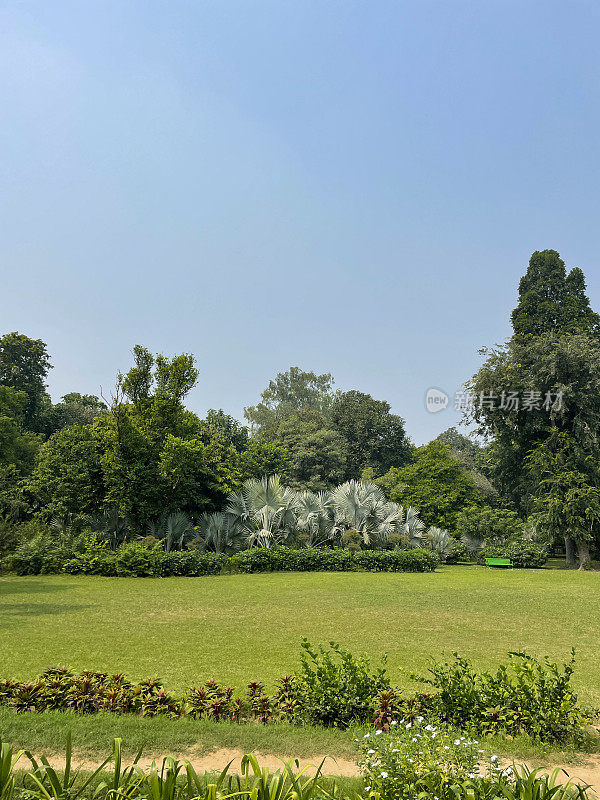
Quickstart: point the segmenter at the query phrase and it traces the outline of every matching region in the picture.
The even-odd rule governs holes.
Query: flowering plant
[[[484,750],[480,748],[478,741],[467,737],[449,728],[428,724],[422,716],[412,720],[391,721],[389,732],[378,729],[358,740],[362,755],[360,765],[367,782],[366,793],[378,792],[384,800],[409,800],[426,795],[434,800],[456,800],[461,797],[486,797],[493,783],[495,797],[503,793],[499,784],[508,784],[512,772],[511,768],[504,769],[498,765],[498,756],[492,756],[486,769],[480,768],[480,763],[484,758]]]

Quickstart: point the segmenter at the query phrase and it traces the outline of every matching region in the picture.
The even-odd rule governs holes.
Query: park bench
[[[486,566],[495,567],[513,567],[512,561],[508,558],[486,558],[485,561]]]

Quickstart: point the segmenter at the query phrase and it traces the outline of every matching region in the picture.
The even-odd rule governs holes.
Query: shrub
[[[502,546],[489,546],[480,551],[478,559],[482,564],[486,557],[497,557],[510,558],[515,567],[524,568],[539,568],[545,565],[548,558],[548,548],[543,545],[526,540],[517,540]]]
[[[416,678],[439,691],[435,698],[438,716],[444,721],[461,728],[470,728],[484,734],[506,733],[512,736],[525,734],[544,742],[578,742],[585,737],[585,728],[590,721],[589,715],[580,707],[570,683],[575,661],[573,650],[571,660],[560,667],[546,658],[542,661],[523,652],[509,653],[510,662],[499,666],[495,673],[483,672],[477,673],[468,660],[455,653],[453,663],[434,662],[429,671],[431,678]]]
[[[22,542],[11,555],[2,561],[8,570],[15,572],[19,575],[29,575],[60,573],[66,560],[72,557],[73,551],[58,545],[49,532],[43,532],[36,535],[30,540]]]
[[[446,559],[446,564],[456,564],[460,562],[468,560],[467,550],[463,542],[459,540],[454,540],[454,545],[453,549],[451,553]]]
[[[165,553],[157,548],[146,548],[136,543],[127,543],[119,547],[116,552],[115,565],[116,576],[131,576],[140,577],[159,576],[161,573],[161,557]]]
[[[440,558],[435,552],[425,549],[416,548],[409,550],[374,551],[362,551],[353,557],[360,568],[372,571],[415,572],[432,572],[440,565]]]
[[[362,740],[357,740],[362,754],[361,767],[367,783],[366,790],[371,798],[379,797],[383,800],[422,800],[429,797],[438,800],[492,800],[497,797],[507,800],[587,800],[586,788],[560,778],[561,770],[557,769],[552,775],[540,774],[525,767],[501,767],[497,756],[492,755],[484,768],[481,764],[484,752],[478,741],[444,726],[433,726],[420,717],[413,722],[400,721],[386,734],[380,729],[372,734],[367,733]]]
[[[189,577],[220,574],[227,563],[227,555],[216,553],[190,550],[182,551],[160,552],[160,573],[163,577],[172,576],[191,576]]]
[[[304,723],[343,728],[354,722],[371,722],[378,697],[383,692],[392,689],[386,673],[384,656],[380,667],[372,671],[368,657],[355,657],[332,641],[328,650],[323,647],[313,648],[307,640],[303,639],[301,645],[303,649],[300,672],[296,676],[289,693],[297,702],[297,717]]]
[[[83,550],[73,554],[72,558],[65,560],[62,568],[64,572],[72,574],[80,574],[112,576],[116,575],[116,555],[105,543],[98,540],[97,533],[87,533],[82,538]]]

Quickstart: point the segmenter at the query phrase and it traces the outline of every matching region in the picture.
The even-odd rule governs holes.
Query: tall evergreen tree
[[[535,251],[531,256],[526,274],[521,279],[519,285],[519,302],[512,314],[512,325],[516,336],[537,336],[547,333],[578,333],[597,336],[600,332],[600,316],[590,308],[583,272],[578,268],[574,268],[567,274],[565,264],[556,251],[552,250]]]
[[[533,253],[528,269],[519,286],[519,303],[512,315],[514,334],[505,346],[487,351],[487,359],[468,385],[475,395],[475,402],[468,415],[479,424],[479,431],[493,440],[499,488],[525,513],[539,512],[541,499],[548,490],[548,475],[541,476],[540,464],[553,450],[553,442],[560,441],[563,451],[567,440],[571,442],[569,452],[585,452],[594,457],[583,460],[584,468],[570,471],[573,476],[577,473],[577,494],[583,497],[581,483],[584,474],[592,497],[600,482],[600,353],[600,318],[590,307],[582,271],[576,268],[567,274],[564,263],[554,250]],[[574,526],[559,531],[555,524],[555,535],[564,535],[567,555],[577,547],[581,565],[589,559],[590,531],[577,531]],[[568,488],[563,480],[560,491],[567,492]],[[593,527],[597,519],[592,515]],[[506,400],[512,394],[513,402]]]

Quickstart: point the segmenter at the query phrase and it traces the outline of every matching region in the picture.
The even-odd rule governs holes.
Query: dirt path
[[[177,759],[190,761],[196,773],[219,772],[231,761],[230,772],[239,774],[241,770],[241,760],[244,754],[240,749],[221,749],[209,754],[200,754],[192,749],[184,752],[171,754]],[[590,785],[600,796],[600,756],[588,756],[581,764],[541,765],[537,763],[527,764],[531,768],[539,767],[549,773],[557,767],[565,771],[560,778],[561,782],[566,782],[569,778],[581,783]],[[299,769],[306,769],[307,776],[313,774],[324,758],[323,774],[328,776],[351,777],[358,777],[360,773],[356,764],[352,760],[321,755],[316,755],[310,758],[298,759]],[[256,752],[260,765],[274,771],[282,768],[282,761],[289,761],[292,757]],[[98,767],[98,762],[91,758],[74,752],[73,763],[81,766],[85,770],[92,770]],[[65,764],[63,755],[47,755],[48,760],[54,768],[63,769]],[[142,757],[138,763],[143,768],[148,768],[154,759],[158,763],[162,762],[163,754],[152,757]],[[22,769],[28,767],[24,756],[19,764]]]
[[[200,755],[192,749],[181,753],[168,753],[177,759],[189,761],[196,772],[200,773],[209,772],[219,772],[231,761],[230,773],[241,773],[241,761],[245,752],[237,749],[222,749],[207,754]],[[326,775],[345,777],[357,777],[360,773],[355,762],[342,758],[335,758],[324,755],[315,755],[311,758],[297,759],[300,769],[307,768],[307,775],[313,774],[325,758],[322,773]],[[293,757],[284,755],[280,756],[255,752],[260,765],[274,771],[282,768],[282,762],[289,762]],[[99,763],[92,758],[73,752],[73,764],[80,766],[84,769],[92,771],[98,767]],[[51,755],[45,754],[51,766],[57,769],[65,768],[65,760],[63,755]],[[158,765],[162,760],[163,755],[145,756],[138,761],[139,766],[144,769],[149,767],[154,759]],[[27,767],[27,759],[24,755],[18,767]],[[127,759],[123,759],[125,763],[130,763]]]

